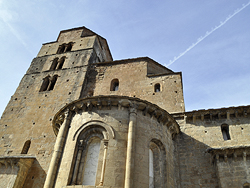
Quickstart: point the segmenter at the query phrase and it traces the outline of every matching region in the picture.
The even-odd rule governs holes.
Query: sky
[[[147,0],[139,0],[135,1],[129,0],[76,0],[72,1],[64,0],[0,0],[0,115],[3,112],[10,98],[14,93],[32,60],[38,53],[43,43],[55,41],[61,30],[84,26],[107,39],[114,60],[142,57],[149,57],[176,72],[182,72],[185,107],[186,111],[246,105],[250,105],[250,28],[249,20],[250,16],[250,0],[161,0],[157,1]]]

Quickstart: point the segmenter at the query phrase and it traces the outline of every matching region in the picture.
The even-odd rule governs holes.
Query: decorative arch
[[[149,188],[160,187],[166,187],[167,183],[167,167],[166,156],[166,152],[165,148],[163,144],[160,140],[156,139],[152,139],[149,144]]]
[[[110,138],[114,139],[115,138],[115,134],[113,128],[105,123],[101,121],[95,120],[91,120],[93,121],[88,121],[90,122],[85,123],[80,127],[79,128],[76,132],[73,137],[73,140],[75,140],[75,138],[78,138],[80,133],[82,133],[89,129],[91,129],[93,127],[97,126],[101,127],[105,130],[104,135],[104,139],[105,139],[109,140]]]
[[[76,146],[74,154],[74,159],[72,164],[70,182],[71,185],[93,185],[91,186],[97,185],[102,186],[104,179],[104,173],[106,162],[106,158],[109,140],[114,138],[114,132],[112,128],[108,125],[100,121],[91,121],[82,125],[76,132],[73,137],[73,141],[76,140]],[[102,166],[101,177],[99,181],[96,179],[97,169],[98,165],[100,165],[98,161],[102,161]],[[103,153],[103,156],[99,155],[99,154]]]

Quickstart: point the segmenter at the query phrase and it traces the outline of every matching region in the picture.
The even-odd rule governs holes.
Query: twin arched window
[[[119,80],[118,79],[114,79],[111,81],[110,90],[111,91],[118,91],[119,87]]]
[[[166,158],[166,152],[164,147],[161,141],[154,139],[150,142],[149,149],[149,188],[164,187],[166,187],[167,183],[167,174],[166,169],[167,171]]]
[[[53,90],[58,77],[58,75],[54,75],[52,78],[49,76],[45,77],[43,80],[43,82],[39,92],[46,91],[48,91]]]
[[[58,54],[59,54],[71,51],[73,46],[73,42],[69,42],[71,43],[65,44],[65,43],[59,46],[57,53]]]
[[[50,69],[51,70],[55,70],[62,69],[63,65],[65,61],[66,57],[65,56],[63,57],[59,60],[59,58],[55,58],[52,63]]]

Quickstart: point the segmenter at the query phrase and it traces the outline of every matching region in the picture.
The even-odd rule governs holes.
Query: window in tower
[[[73,42],[69,42],[71,43],[65,44],[65,43],[59,46],[58,51],[57,49],[57,54],[59,54],[71,51],[73,46]]]
[[[160,84],[158,83],[154,85],[154,92],[160,92],[161,91],[160,88]]]
[[[43,82],[39,92],[45,91],[49,91],[54,89],[55,84],[57,80],[58,75],[54,75],[52,78],[49,76],[48,76],[43,79]]]
[[[59,46],[57,53],[58,54],[64,53],[65,51],[66,44],[63,44]]]
[[[43,81],[42,85],[40,89],[40,92],[45,91],[46,91],[50,83],[50,76],[48,76],[44,78]]]
[[[221,126],[221,130],[223,138],[226,142],[226,140],[231,140],[229,132],[229,125],[225,124],[222,124]]]
[[[71,51],[73,44],[72,42],[68,43],[66,46],[66,50],[64,51],[68,52]]]
[[[52,63],[50,69],[51,70],[55,70],[57,66],[58,62],[58,59],[60,58],[55,58]]]
[[[48,91],[53,90],[56,82],[57,81],[57,77],[59,76],[55,75],[54,75],[51,81],[49,86]]]
[[[65,61],[66,56],[65,58],[65,56],[61,58],[57,67],[57,69],[62,69],[63,65]]]
[[[111,82],[110,91],[118,91],[119,87],[119,80],[117,79],[113,79]]]
[[[29,140],[28,139],[25,143],[21,152],[21,154],[27,154],[30,147],[31,141]]]

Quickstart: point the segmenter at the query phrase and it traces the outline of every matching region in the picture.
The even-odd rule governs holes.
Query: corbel
[[[230,120],[230,111],[228,111],[230,110],[226,111],[227,116],[227,120]]]
[[[197,122],[196,121],[196,114],[193,114],[193,123]]]

